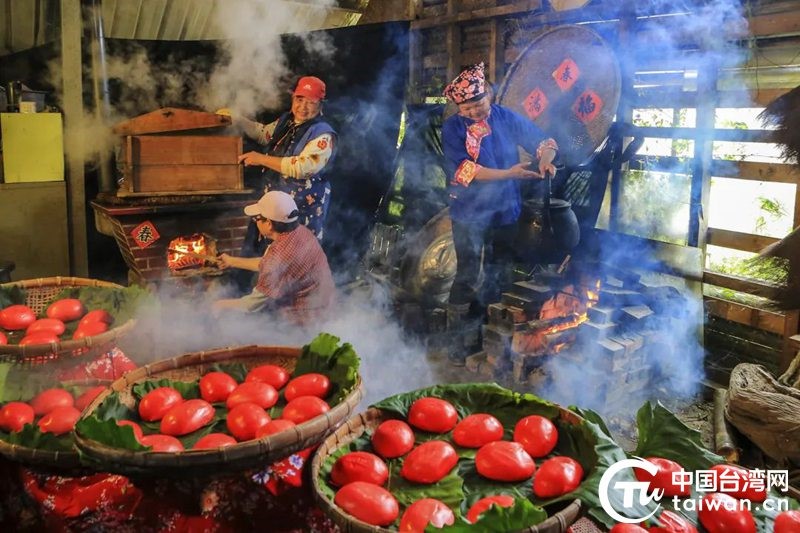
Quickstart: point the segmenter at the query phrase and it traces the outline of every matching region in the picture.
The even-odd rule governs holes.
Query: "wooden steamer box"
[[[230,117],[204,112],[172,108],[164,108],[117,124],[112,131],[122,136],[119,157],[123,180],[117,196],[142,196],[250,193],[243,187],[243,172],[237,158],[242,152],[242,140],[240,136],[210,135],[206,133],[214,128],[223,128],[231,124]]]

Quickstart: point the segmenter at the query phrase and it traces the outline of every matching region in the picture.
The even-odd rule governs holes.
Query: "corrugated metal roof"
[[[217,21],[230,14],[237,2],[231,0],[104,0],[100,2],[106,37],[121,39],[162,40],[216,40],[230,37]],[[48,43],[59,37],[59,0],[0,0],[0,55],[10,54]],[[264,28],[264,32],[293,33],[348,26],[356,24],[364,11],[368,1],[353,2],[356,8],[349,9],[330,6],[331,1],[311,0],[258,0],[260,8],[282,13],[280,28]]]

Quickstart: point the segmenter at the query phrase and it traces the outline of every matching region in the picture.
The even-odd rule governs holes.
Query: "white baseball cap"
[[[282,191],[269,191],[256,203],[244,207],[245,214],[249,216],[255,216],[259,215],[272,221],[278,222],[289,223],[296,221],[299,215],[298,208],[292,196]]]

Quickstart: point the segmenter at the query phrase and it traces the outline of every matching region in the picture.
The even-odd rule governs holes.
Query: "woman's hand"
[[[538,172],[531,170],[528,167],[532,164],[529,162],[520,162],[507,169],[508,174],[509,172],[509,177],[513,178],[522,179],[541,179],[543,175]]]
[[[540,176],[545,177],[548,173],[552,176],[554,176],[556,172],[556,168],[553,164],[553,160],[555,159],[556,155],[556,151],[550,148],[546,148],[542,151],[542,155],[539,161],[539,165],[538,165]]]
[[[246,166],[266,166],[265,155],[255,151],[251,151],[246,153],[239,156],[237,161],[241,164],[242,163]]]
[[[234,267],[234,262],[235,258],[226,253],[222,253],[217,256],[219,268],[223,270],[229,268]]]

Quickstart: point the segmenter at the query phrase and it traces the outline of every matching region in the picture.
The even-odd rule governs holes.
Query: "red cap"
[[[302,96],[317,100],[324,100],[326,93],[326,87],[324,82],[319,78],[311,76],[301,77],[298,81],[297,85],[293,93],[296,96]]]

